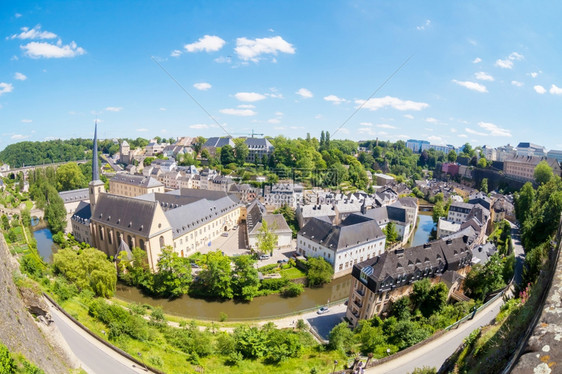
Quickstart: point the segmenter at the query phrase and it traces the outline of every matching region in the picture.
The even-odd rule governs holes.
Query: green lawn
[[[306,277],[305,273],[299,269],[295,267],[291,267],[293,268],[284,269],[280,271],[281,275],[286,278],[291,280],[293,279],[297,279]]]

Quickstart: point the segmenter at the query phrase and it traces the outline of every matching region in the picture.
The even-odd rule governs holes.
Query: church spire
[[[95,181],[100,179],[99,175],[98,156],[97,134],[97,120],[95,123],[95,128],[93,144],[93,149],[92,170],[92,181]]]

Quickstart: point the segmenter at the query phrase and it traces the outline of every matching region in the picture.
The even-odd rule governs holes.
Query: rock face
[[[524,350],[525,354],[520,357],[512,374],[537,373],[545,374],[562,372],[562,258],[559,258],[554,275],[551,288],[548,295],[540,318]],[[558,251],[562,250],[559,246]]]
[[[28,311],[22,299],[27,299],[29,310],[47,321],[51,318],[46,315],[46,304],[29,289],[29,294],[24,291],[24,297],[21,296],[13,281],[12,275],[17,265],[13,263],[4,238],[0,234],[0,341],[7,346],[11,352],[18,352],[22,354],[30,361],[48,373],[65,373],[69,371],[69,366],[59,350],[53,348],[45,337]]]

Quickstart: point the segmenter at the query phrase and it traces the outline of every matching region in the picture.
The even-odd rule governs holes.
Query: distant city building
[[[120,162],[126,164],[132,163],[131,162],[131,158],[130,147],[129,143],[125,140],[123,140],[120,146]]]
[[[379,186],[384,186],[392,184],[395,180],[395,178],[389,175],[384,174],[380,173],[374,173],[373,175],[376,179],[376,184]]]
[[[254,163],[261,162],[264,155],[268,157],[273,154],[274,148],[268,139],[264,138],[246,138],[244,142],[248,147],[249,152],[246,158],[246,162]]]
[[[562,163],[562,150],[549,150],[546,157],[555,159],[560,163]]]
[[[421,151],[422,149],[422,153],[425,150],[433,149],[437,151],[440,151],[446,154],[448,154],[451,150],[455,150],[455,147],[452,145],[440,145],[426,144],[422,144]]]
[[[422,146],[425,145],[430,145],[429,141],[417,140],[413,139],[409,139],[406,143],[406,147],[410,149],[415,153],[421,153],[422,151]]]
[[[542,146],[533,143],[527,142],[521,142],[517,145],[516,152],[518,156],[528,156],[545,157],[546,155],[545,148]]]
[[[512,146],[508,144],[504,146],[496,148],[496,160],[502,162],[506,160],[508,158],[516,155],[516,149]]]
[[[151,139],[147,146],[145,148],[145,155],[148,156],[154,156],[160,153],[162,153],[166,145],[167,144],[163,143],[159,144],[156,140],[157,139]]]
[[[258,239],[262,229],[262,220],[266,222],[269,231],[277,235],[277,241],[275,244],[275,249],[284,248],[290,248],[292,239],[292,231],[286,222],[282,214],[267,214],[265,206],[256,200],[248,206],[247,210],[246,225],[249,248],[257,250]]]
[[[482,148],[482,156],[484,156],[487,160],[492,161],[496,161],[497,157],[497,154],[496,149],[490,146],[486,145],[485,144]]]
[[[513,178],[523,181],[534,181],[534,171],[537,165],[542,161],[546,161],[552,169],[554,174],[560,176],[561,174],[561,167],[557,160],[551,158],[532,156],[523,156],[517,155],[509,157],[504,160],[504,174]]]
[[[133,197],[155,192],[164,192],[164,184],[153,178],[148,176],[133,175],[122,173],[115,175],[109,182],[109,187],[112,194],[123,196]]]

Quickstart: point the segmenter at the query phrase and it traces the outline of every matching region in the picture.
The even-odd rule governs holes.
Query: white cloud
[[[237,100],[245,102],[254,102],[258,101],[263,100],[267,97],[266,96],[258,93],[252,92],[239,92],[234,95]]]
[[[239,108],[246,109],[254,109],[255,107],[255,105],[249,104],[241,104],[236,106]]]
[[[490,81],[494,81],[494,80],[493,76],[489,75],[488,73],[482,72],[476,72],[475,74],[475,78],[479,80]]]
[[[18,80],[23,81],[27,79],[27,75],[26,77],[24,74],[17,72],[14,75],[14,79]]]
[[[479,122],[478,125],[482,128],[488,131],[487,137],[488,136],[493,136],[512,137],[511,132],[507,129],[500,128],[496,125],[492,123],[483,122]]]
[[[553,84],[552,85],[549,91],[552,94],[558,95],[562,95],[562,88],[559,87]]]
[[[278,116],[282,116],[285,114],[282,112],[278,111],[274,113],[274,115]]]
[[[432,117],[429,117],[425,119],[426,122],[431,123],[437,123],[438,121],[437,119]]]
[[[339,132],[345,134],[349,134],[350,132],[350,130],[346,128],[341,128],[340,127]]]
[[[271,118],[273,119],[269,119],[267,122],[271,124],[279,124],[281,122],[280,119],[276,118]]]
[[[361,121],[360,126],[364,126],[371,127],[374,125],[370,122],[362,122]]]
[[[205,124],[192,124],[194,125],[190,125],[189,128],[196,129],[205,129],[209,128],[209,125]]]
[[[137,128],[136,131],[141,132],[148,132],[149,130],[145,128]]]
[[[423,24],[416,27],[416,29],[422,31],[420,30],[425,30],[427,28],[431,25],[431,20],[427,19]]]
[[[272,98],[274,98],[283,99],[283,95],[279,93],[266,93],[265,96]]]
[[[166,108],[162,107],[158,109],[161,111],[165,111],[168,109]]]
[[[15,134],[11,136],[11,139],[16,140],[22,140],[30,137],[28,136],[30,135]]]
[[[312,98],[313,96],[312,92],[305,88],[301,88],[295,93],[303,98]]]
[[[106,107],[105,109],[106,111],[115,112],[119,112],[124,108],[120,107]]]
[[[458,131],[456,130],[458,129],[452,128],[449,130],[453,133],[456,133]]]
[[[487,136],[487,134],[482,132],[479,132],[470,128],[465,128],[465,131],[470,134],[474,135],[483,136]]]
[[[14,17],[17,18],[23,17],[22,16],[22,14],[18,13],[15,13]]]
[[[408,119],[413,120],[414,118],[414,116],[410,114],[405,114],[404,117]]]
[[[214,52],[219,50],[223,47],[226,42],[220,37],[216,36],[205,35],[196,42],[189,44],[187,44],[183,47],[189,52],[200,52],[198,51]]]
[[[273,128],[276,130],[284,130],[287,128],[283,126],[277,126]]]
[[[227,108],[225,109],[221,109],[220,112],[221,113],[229,115],[240,116],[246,117],[249,116],[253,116],[257,114],[256,112],[250,109],[239,109]]]
[[[539,73],[537,72],[532,72],[528,74],[533,78],[536,78],[537,77]]]
[[[472,62],[472,63],[477,64],[483,61],[482,60],[482,59],[478,57],[476,57]]]
[[[19,47],[24,50],[24,54],[32,58],[69,58],[85,54],[87,52],[82,47],[78,47],[74,41],[67,45],[62,45],[62,42],[59,40],[56,45],[45,42],[31,42],[25,45]]]
[[[183,53],[181,52],[183,51],[175,49],[177,50],[173,50],[170,55],[172,57],[178,57]]]
[[[524,58],[524,56],[516,52],[512,52],[509,56],[508,58],[511,60],[523,60]]]
[[[510,82],[512,83],[511,84],[514,86],[518,87],[522,87],[524,85],[523,83],[519,81],[514,80]]]
[[[453,82],[468,89],[483,93],[484,93],[488,92],[486,87],[483,85],[475,82],[467,81],[462,81],[454,80],[453,78],[452,82]]]
[[[392,129],[396,129],[396,127],[392,125],[388,124],[377,124],[376,127],[381,128]]]
[[[323,115],[321,114],[317,114],[313,117],[316,119],[322,119],[323,117]]]
[[[30,39],[52,39],[57,37],[57,35],[51,32],[47,31],[41,31],[41,26],[37,24],[34,28],[30,29],[26,27],[21,28],[22,32],[19,34],[15,34],[10,37],[10,39],[23,39],[21,40]]]
[[[507,59],[503,60],[502,59],[498,59],[495,63],[495,66],[506,69],[511,69],[513,66],[513,61]]]
[[[21,122],[24,123],[32,123],[32,120],[30,119],[22,119]]]
[[[219,57],[214,59],[215,62],[220,63],[231,63],[231,58],[229,57],[221,56]]]
[[[495,65],[495,66],[506,69],[512,69],[513,65],[514,65],[513,61],[518,61],[524,59],[524,56],[516,52],[512,52],[506,59],[500,59],[496,60]]]
[[[201,82],[193,84],[193,88],[194,87],[199,90],[204,91],[209,89],[213,86],[212,85],[206,82]]]
[[[268,38],[257,38],[253,40],[244,37],[240,38],[237,38],[235,51],[240,60],[257,62],[261,59],[260,55],[269,54],[276,55],[280,52],[290,54],[295,54],[295,49],[292,44],[289,43],[279,36]]]
[[[458,137],[461,138],[467,138],[469,137],[465,134],[459,134]]]
[[[363,105],[363,108],[373,111],[383,108],[390,107],[402,111],[406,111],[410,110],[419,111],[428,107],[429,107],[429,104],[421,102],[416,102],[408,100],[403,100],[393,97],[388,96],[381,98],[374,98],[367,101],[363,100],[355,100],[355,103],[359,105]]]
[[[347,102],[347,100],[342,98],[340,98],[335,95],[327,95],[329,96],[325,96],[324,99],[326,101],[332,102],[333,104],[338,105],[342,103],[343,102]]]
[[[4,93],[8,93],[13,91],[13,85],[10,83],[0,82],[0,96],[4,94]]]
[[[533,87],[535,91],[539,94],[543,94],[546,93],[546,89],[542,86],[540,85],[536,85]]]

